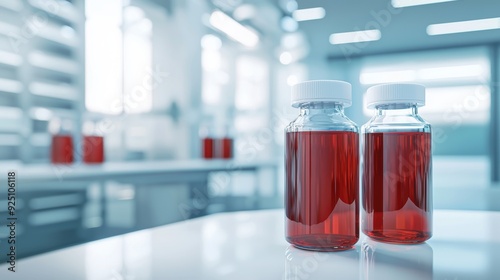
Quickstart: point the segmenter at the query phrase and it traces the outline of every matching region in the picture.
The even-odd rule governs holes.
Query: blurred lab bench
[[[466,279],[484,280],[497,279],[500,272],[500,213],[483,211],[450,211],[436,210],[434,214],[434,235],[428,242],[417,245],[395,245],[376,242],[362,235],[353,250],[324,253],[299,250],[288,244],[284,238],[284,210],[249,211],[215,214],[191,220],[126,234],[24,259],[18,260],[18,273],[12,273],[7,270],[8,264],[0,264],[0,279],[85,279],[89,280],[108,279],[259,279],[284,279],[297,280],[301,279],[386,280],[414,280],[433,279],[437,280]]]
[[[72,164],[74,165],[22,164],[6,164],[1,167],[2,175],[11,169],[17,172],[17,214],[19,223],[18,232],[19,240],[26,245],[19,248],[21,257],[56,249],[71,245],[137,230],[158,226],[205,215],[213,212],[268,208],[262,205],[263,195],[275,202],[279,199],[277,177],[278,162],[274,160],[243,161],[235,160],[199,160],[116,162],[110,162],[98,165]],[[229,195],[214,196],[209,187],[223,184],[227,187],[234,173],[243,173],[258,178],[263,171],[271,180],[267,180],[270,190],[264,195],[260,194],[262,180],[251,180],[253,194],[243,198],[249,205],[244,209],[237,199]],[[7,216],[6,189],[0,189],[0,219],[5,220]],[[4,226],[0,230],[0,242],[4,242],[8,234]],[[234,204],[239,203],[235,209],[223,205]],[[0,260],[4,260],[6,256],[0,256]]]
[[[197,160],[144,161],[130,162],[111,162],[95,165],[80,164],[62,165],[56,165],[38,164],[28,165],[16,164],[8,167],[8,170],[16,170],[20,172],[19,178],[26,187],[30,187],[34,184],[46,181],[84,181],[107,180],[111,179],[122,181],[144,181],[153,182],[156,180],[163,182],[193,182],[206,181],[208,174],[212,172],[257,171],[263,168],[277,168],[277,161],[273,160],[245,161],[229,160]]]

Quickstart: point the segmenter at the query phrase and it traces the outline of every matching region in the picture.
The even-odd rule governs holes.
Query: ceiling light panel
[[[293,18],[297,21],[303,21],[316,20],[321,19],[325,17],[326,13],[325,9],[321,7],[316,7],[314,8],[303,9],[295,10],[293,13]]]
[[[500,18],[486,18],[488,19],[483,19],[464,21],[435,24],[432,24],[427,27],[427,34],[431,36],[458,33],[470,32],[487,30],[500,29]]]
[[[379,40],[381,38],[381,34],[380,30],[375,29],[373,30],[368,30],[348,32],[338,33],[334,33],[330,35],[329,40],[330,44],[342,44],[355,43],[373,41]]]
[[[424,5],[433,4],[447,2],[452,2],[457,0],[392,0],[392,6],[396,8],[402,8],[406,7]]]

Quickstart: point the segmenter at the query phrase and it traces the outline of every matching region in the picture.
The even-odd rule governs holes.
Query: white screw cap
[[[292,86],[291,101],[291,106],[297,108],[301,103],[312,102],[337,102],[343,104],[344,107],[349,107],[352,103],[352,93],[351,95],[352,88],[350,83],[336,80],[313,80],[302,82]]]
[[[408,103],[415,104],[420,107],[425,105],[425,86],[418,84],[408,84],[396,83],[394,84],[382,84],[370,87],[367,91],[365,97],[365,103],[367,108],[371,109],[375,108],[380,105],[389,104],[395,104]]]

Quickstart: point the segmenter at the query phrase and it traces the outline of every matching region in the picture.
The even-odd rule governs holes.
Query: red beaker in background
[[[73,140],[71,132],[73,126],[71,120],[66,120],[62,121],[58,118],[54,118],[49,124],[49,131],[52,135],[51,144],[51,162],[54,164],[68,164],[73,163],[74,159],[74,147]]]
[[[86,121],[83,126],[83,130],[82,157],[84,163],[93,164],[104,163],[104,138],[97,128],[96,122],[92,121]]]
[[[83,161],[86,163],[104,163],[104,139],[102,136],[92,135],[83,135]]]
[[[216,149],[216,157],[222,159],[232,159],[234,155],[233,152],[233,143],[234,141],[232,135],[231,130],[229,125],[223,125],[225,126],[221,126],[221,129],[217,135],[218,135],[215,145],[216,146],[215,151]]]
[[[73,151],[73,140],[71,135],[52,135],[51,156],[51,162],[55,164],[68,164],[74,162]]]
[[[203,160],[204,159],[213,159],[215,156],[215,140],[209,127],[207,126],[203,126],[200,130],[201,148],[201,152]]]
[[[202,157],[205,159],[213,159],[214,157],[214,140],[212,137],[208,136],[207,136],[203,138],[202,139]]]
[[[228,136],[224,136],[223,138],[217,139],[218,153],[218,158],[226,159],[230,159],[233,158],[233,138]]]

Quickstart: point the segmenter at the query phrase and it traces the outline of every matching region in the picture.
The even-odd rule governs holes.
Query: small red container
[[[73,163],[74,159],[73,154],[74,149],[72,135],[52,135],[51,156],[51,162],[55,164],[68,164]]]
[[[202,157],[205,159],[213,159],[214,157],[214,139],[210,137],[206,137],[202,139]]]
[[[104,162],[104,138],[101,136],[84,136],[83,141],[83,161],[86,163],[95,164]]]
[[[225,138],[220,139],[217,141],[218,145],[218,157],[224,159],[229,159],[233,158],[233,139],[228,137],[223,137]]]

